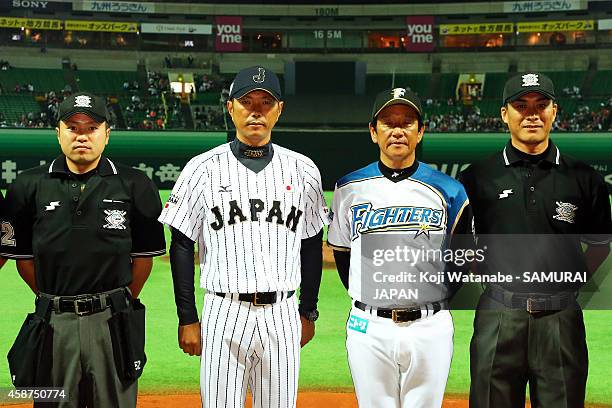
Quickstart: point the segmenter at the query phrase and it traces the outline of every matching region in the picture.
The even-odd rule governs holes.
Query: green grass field
[[[143,291],[141,298],[147,308],[147,348],[148,362],[139,386],[144,393],[199,392],[199,359],[185,355],[177,346],[177,324],[169,263],[167,258],[158,258],[155,262],[153,272]],[[325,270],[322,282],[319,307],[321,313],[314,340],[303,350],[300,383],[301,389],[333,390],[346,390],[352,387],[345,351],[345,325],[350,305],[350,301],[334,270]],[[610,346],[612,335],[612,311],[585,311],[590,362],[587,398],[589,402],[612,403],[612,353]],[[0,355],[6,355],[26,314],[32,310],[34,297],[18,275],[13,261],[9,261],[2,270],[2,295],[0,299]],[[452,366],[447,388],[447,393],[464,394],[469,390],[469,343],[472,332],[473,311],[454,311],[453,315],[455,324],[454,353]],[[11,386],[6,358],[0,359],[0,389]],[[169,192],[163,192],[161,197],[165,200]],[[198,298],[201,304],[202,296],[198,290]],[[612,264],[609,258],[607,264]]]

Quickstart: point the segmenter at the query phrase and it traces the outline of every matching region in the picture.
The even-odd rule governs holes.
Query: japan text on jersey
[[[254,172],[238,161],[228,144],[224,144],[192,159],[182,172],[160,217],[160,221],[177,229],[197,244],[200,258],[201,280],[202,287],[219,292],[242,293],[295,290],[300,284],[300,256],[301,240],[315,236],[328,221],[328,212],[325,206],[319,171],[312,161],[299,153],[274,145],[272,159],[260,172]]]

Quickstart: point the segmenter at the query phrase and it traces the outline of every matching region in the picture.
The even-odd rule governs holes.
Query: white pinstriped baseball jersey
[[[301,240],[316,235],[328,221],[328,211],[325,205],[319,170],[313,162],[305,156],[274,144],[272,161],[257,174],[236,160],[228,142],[190,160],[179,177],[158,221],[175,228],[198,243],[201,273],[200,286],[210,291],[233,293],[246,293],[295,290],[300,284],[300,254]]]

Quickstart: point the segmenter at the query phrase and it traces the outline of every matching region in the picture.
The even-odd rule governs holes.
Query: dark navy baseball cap
[[[386,107],[397,104],[403,104],[412,107],[417,113],[420,119],[423,115],[423,111],[420,99],[416,93],[407,88],[393,88],[395,89],[386,90],[378,94],[375,100],[372,113],[372,124],[375,124],[378,115]]]
[[[279,80],[277,76],[273,71],[261,66],[251,66],[253,67],[246,68],[237,73],[230,87],[229,99],[240,98],[252,91],[261,90],[267,92],[277,100],[281,101],[281,89]]]
[[[89,93],[83,92],[79,92],[66,97],[62,103],[59,106],[57,117],[57,122],[64,121],[76,113],[83,113],[90,117],[99,123],[110,121],[110,115],[107,109],[105,98],[99,97]]]
[[[533,72],[535,73],[525,73],[517,75],[509,79],[504,86],[503,95],[503,105],[513,101],[530,92],[536,92],[541,94],[550,99],[555,100],[555,94],[553,82],[549,77],[541,73]]]

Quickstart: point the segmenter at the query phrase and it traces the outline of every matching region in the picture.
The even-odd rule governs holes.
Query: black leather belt
[[[251,303],[256,306],[268,305],[276,303],[281,300],[278,296],[279,292],[257,292],[255,293],[242,293],[238,294],[238,300]],[[214,292],[215,295],[222,297],[226,297],[228,295],[226,293],[218,292]],[[286,299],[290,298],[296,291],[287,291]]]
[[[50,298],[50,309],[59,313],[74,313],[80,316],[95,314],[111,307],[110,297],[116,295],[126,297],[126,288],[119,288],[112,291],[88,295],[64,296],[57,296],[41,293],[38,295]]]
[[[378,308],[372,307],[376,311],[376,315],[380,317],[392,319],[394,322],[398,323],[414,321],[424,317],[420,308],[400,308],[394,309]],[[439,302],[435,302],[426,305],[428,309],[432,309],[434,315],[442,309],[442,304]],[[371,307],[357,300],[353,304],[359,309],[365,311]]]
[[[513,309],[523,309],[532,314],[540,313],[544,312],[557,311],[565,309],[576,301],[576,294],[572,292],[565,292],[553,295],[545,294],[515,293],[493,285],[488,285],[485,290],[485,294],[495,300],[503,304],[505,307]]]

